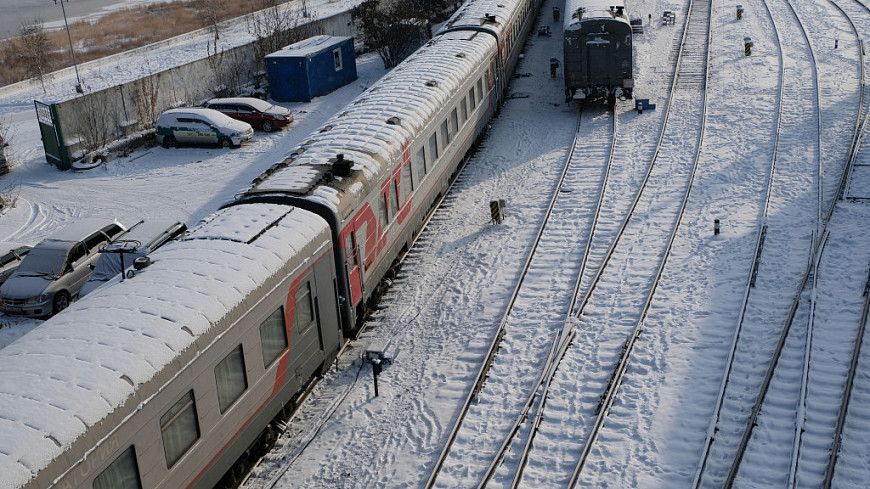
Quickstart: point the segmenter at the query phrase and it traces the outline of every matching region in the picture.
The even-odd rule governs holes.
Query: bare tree
[[[93,93],[88,97],[79,98],[74,112],[75,126],[79,131],[78,135],[82,140],[82,149],[88,152],[94,152],[100,150],[113,140],[117,138],[116,129],[120,124],[120,111],[118,106],[117,99],[108,96],[106,91]]]
[[[302,0],[296,4],[296,8],[282,7],[283,0],[254,0],[251,4],[251,14],[248,18],[248,30],[255,38],[255,54],[261,67],[265,66],[265,56],[287,46],[316,33],[308,29],[303,28],[304,19],[313,14],[308,10],[306,0]]]
[[[141,78],[136,82],[136,93],[135,102],[137,115],[139,119],[140,127],[150,128],[154,126],[159,115],[161,107],[159,105],[159,92],[160,74],[155,75],[150,63],[145,60],[148,75]]]
[[[226,0],[192,0],[191,4],[193,8],[201,18],[203,22],[203,26],[209,29],[214,34],[214,43],[216,46],[220,38],[220,30],[221,14],[226,4]]]
[[[430,25],[427,12],[421,9],[421,5],[426,2],[418,2],[406,0],[398,0],[391,2],[381,2],[377,0],[367,0],[360,4],[351,11],[354,21],[363,33],[363,39],[366,45],[377,52],[388,69],[394,67],[430,37]]]
[[[45,75],[50,72],[49,59],[49,54],[54,48],[45,31],[43,21],[38,18],[29,23],[24,23],[19,26],[19,36],[12,41],[12,52],[7,54],[15,57],[22,63],[30,77],[39,80],[45,93]]]
[[[0,176],[9,173],[11,167],[7,152],[7,148],[10,142],[9,127],[4,121],[0,121]],[[2,209],[4,204],[2,195],[0,195],[0,209]]]

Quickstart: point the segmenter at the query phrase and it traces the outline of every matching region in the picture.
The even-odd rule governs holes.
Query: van
[[[251,140],[253,136],[253,129],[251,125],[245,122],[236,120],[216,110],[198,107],[171,109],[161,114],[156,123],[156,134],[157,142],[166,148],[176,147],[180,144],[216,144],[224,148],[238,146],[243,142]]]
[[[13,274],[0,287],[0,310],[8,315],[22,315],[32,317],[48,317],[64,309],[78,296],[81,288],[92,272],[92,267],[99,258],[99,251],[127,229],[115,219],[80,219],[52,236],[40,242],[29,251]]]

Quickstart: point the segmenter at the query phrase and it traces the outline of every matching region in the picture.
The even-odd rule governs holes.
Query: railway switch
[[[383,367],[391,364],[398,352],[389,339],[375,339],[368,346],[363,355],[364,362],[372,364],[372,368],[374,387],[374,394],[376,398],[379,395],[378,386],[378,376],[382,371]]]

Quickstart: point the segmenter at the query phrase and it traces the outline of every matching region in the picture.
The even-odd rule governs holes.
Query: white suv
[[[202,144],[216,144],[223,147],[239,146],[242,142],[251,140],[253,136],[253,129],[251,125],[245,122],[233,119],[217,110],[206,108],[191,107],[185,108],[171,109],[161,114],[156,123],[156,134],[157,142],[167,148],[176,147],[179,143]]]

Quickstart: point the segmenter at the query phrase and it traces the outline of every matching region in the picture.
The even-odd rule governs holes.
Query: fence
[[[257,48],[257,41],[220,52],[196,61],[152,74],[143,78],[102,90],[81,95],[76,98],[50,105],[54,109],[49,112],[55,117],[52,122],[65,137],[60,152],[65,156],[59,159],[56,149],[45,147],[47,160],[64,170],[69,168],[69,164],[61,165],[58,161],[75,161],[127,135],[154,127],[157,118],[165,109],[186,105],[197,105],[206,100],[229,93],[237,93],[243,86],[259,86],[265,82],[265,74]],[[353,36],[353,30],[350,12],[345,12],[317,20],[290,29],[293,37],[300,39],[317,34],[340,36]]]

